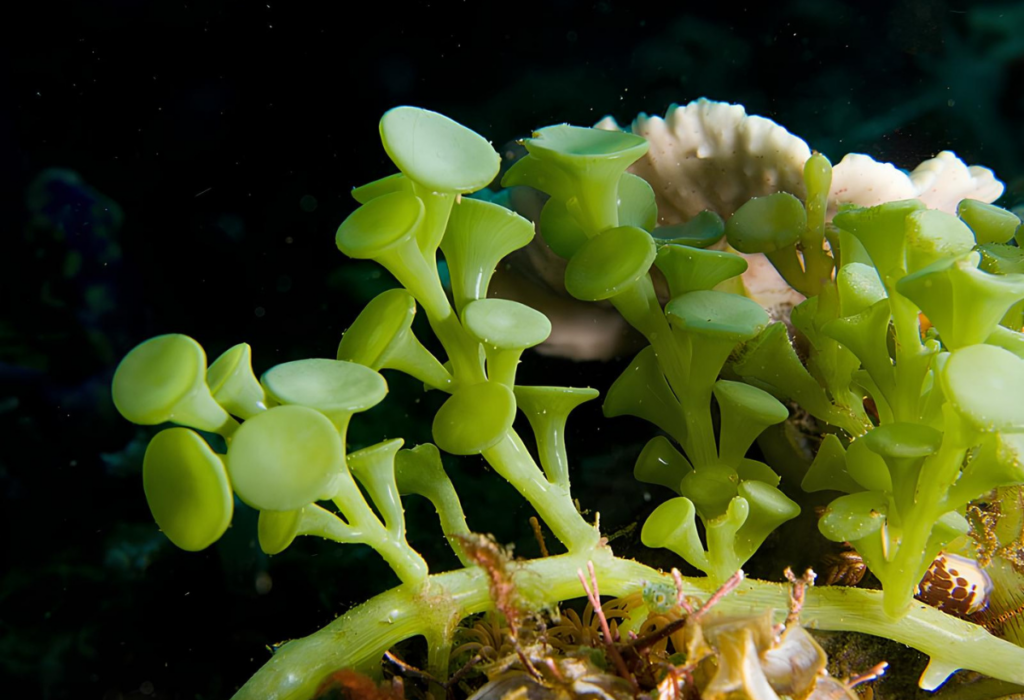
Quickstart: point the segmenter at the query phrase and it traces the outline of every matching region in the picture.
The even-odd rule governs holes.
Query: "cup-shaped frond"
[[[385,380],[379,373],[368,367],[352,362],[313,358],[276,365],[263,374],[262,383],[271,397],[282,404],[305,406],[317,410],[329,418],[344,436],[351,415],[371,408],[383,400],[388,390]]]
[[[212,363],[207,371],[206,380],[215,400],[231,414],[246,420],[265,410],[274,403],[269,401],[262,386],[253,373],[251,362],[251,347],[246,343],[241,343],[227,350]]]
[[[889,300],[883,299],[854,315],[830,320],[821,327],[821,331],[825,336],[834,340],[851,351],[869,373],[885,399],[891,402],[895,381],[894,370],[888,347],[888,338],[891,315]]]
[[[620,226],[631,226],[644,229],[649,232],[653,231],[657,222],[657,207],[655,195],[651,186],[645,179],[626,171],[621,175],[618,185],[617,197],[618,203],[618,222]]]
[[[1024,333],[1013,331],[1002,326],[998,326],[990,337],[986,340],[986,344],[1000,347],[1009,351],[1024,360]]]
[[[640,228],[625,226],[606,230],[583,244],[568,263],[565,275],[566,290],[575,297],[584,301],[598,301],[611,298],[628,288],[648,272],[655,259],[657,252],[654,241],[648,233]]]
[[[606,178],[609,173],[614,173],[616,184],[625,169],[649,150],[649,143],[642,137],[630,133],[572,126],[564,124],[540,129],[523,142],[529,153],[557,166],[569,175],[580,179],[589,178]]]
[[[262,551],[269,555],[278,554],[288,548],[297,536],[303,535],[318,536],[338,542],[361,542],[361,533],[347,525],[335,514],[315,504],[311,503],[295,510],[283,511],[260,510],[258,525],[258,539]]]
[[[899,277],[906,269],[905,257],[906,217],[914,212],[925,209],[925,205],[916,199],[885,203],[871,208],[858,208],[842,211],[833,218],[833,225],[854,235],[869,255],[881,278],[885,281],[890,276]]]
[[[701,290],[687,293],[673,299],[665,306],[665,312],[674,327],[685,333],[692,346],[692,359],[690,364],[687,391],[695,395],[698,402],[710,401],[712,387],[727,359],[737,344],[753,339],[769,325],[770,318],[765,310],[751,299],[730,293],[712,290]]]
[[[853,316],[868,308],[887,297],[886,291],[877,271],[873,266],[862,263],[855,262],[844,264],[839,270],[836,276],[836,281],[840,303],[840,316]]]
[[[888,466],[883,458],[878,454],[870,449],[863,439],[857,439],[850,443],[846,453],[846,459],[847,471],[850,476],[861,488],[856,490],[865,490],[891,493],[893,488],[892,480]]]
[[[665,436],[656,436],[647,443],[641,452],[634,467],[634,478],[643,483],[653,484],[663,486],[679,495],[680,484],[683,478],[693,470],[692,466],[683,454],[676,449]]]
[[[578,406],[597,397],[599,393],[596,389],[546,386],[515,386],[514,393],[517,405],[527,418],[534,432],[542,465],[549,481],[567,488],[569,483],[568,470],[568,461],[565,443],[565,427],[569,414]]]
[[[837,264],[844,266],[853,263],[859,263],[874,267],[874,263],[861,241],[851,232],[841,229],[830,223],[826,228],[826,234],[832,250],[832,254],[836,256]]]
[[[1024,403],[1020,400],[1024,392],[1024,361],[1009,351],[992,345],[973,345],[955,351],[951,354],[940,375],[943,390],[947,399],[960,416],[970,425],[981,432],[1024,432]]]
[[[702,517],[705,531],[709,564],[708,574],[714,581],[722,582],[742,567],[749,555],[741,556],[737,548],[740,543],[738,534],[750,515],[751,508],[746,498],[738,495],[732,498],[724,512],[713,518]]]
[[[951,507],[958,508],[972,500],[979,498],[997,488],[1024,484],[1024,433],[1000,433],[987,436],[977,452],[964,468],[960,476],[949,493],[948,502]]]
[[[711,290],[701,290],[688,293],[672,299],[666,306],[666,313],[675,326],[692,336],[704,336],[734,344],[747,341],[755,337],[768,325],[770,318],[765,310],[753,300],[733,294]]]
[[[737,494],[737,488],[740,482],[736,469],[723,464],[697,468],[686,475],[680,483],[680,493],[693,503],[702,519],[707,521],[722,515],[728,507],[730,502]]]
[[[626,415],[631,415],[652,423],[672,436],[678,443],[683,444],[686,433],[686,427],[681,405],[671,389],[660,367],[653,346],[647,346],[637,354],[632,362],[607,391],[603,407],[604,416],[611,418]]]
[[[575,183],[569,174],[547,160],[531,154],[527,155],[521,158],[506,172],[501,181],[501,185],[506,188],[526,186],[536,189],[564,203],[575,196]]]
[[[827,490],[840,491],[846,493],[853,493],[863,490],[862,486],[855,481],[848,473],[846,462],[846,451],[838,437],[833,434],[826,434],[816,454],[801,483],[801,488],[808,493]]]
[[[586,233],[569,211],[564,201],[555,197],[550,197],[541,210],[538,228],[544,240],[554,253],[565,259],[570,259],[588,239]]]
[[[489,282],[501,259],[530,242],[534,235],[534,228],[531,222],[502,206],[481,200],[466,199],[454,206],[441,245],[450,272],[452,289],[456,309],[460,311],[471,301],[486,298]]]
[[[854,541],[861,540],[878,532],[884,525],[888,514],[889,502],[885,494],[877,491],[864,491],[842,496],[831,502],[818,522],[819,531],[828,539],[835,542]]]
[[[962,258],[942,260],[901,279],[896,289],[920,308],[939,332],[942,343],[947,349],[954,350],[985,341],[992,333],[1009,308],[1024,298],[1024,274],[993,275],[978,269],[980,258],[979,253],[971,253]]]
[[[159,432],[150,442],[143,461],[143,483],[147,501],[154,519],[166,536],[179,548],[189,551],[200,551],[218,540],[230,524],[233,512],[233,496],[224,462],[197,433],[184,428],[172,428]]]
[[[564,201],[588,235],[592,236],[607,228],[617,225],[617,192],[620,179],[626,168],[647,152],[649,145],[644,138],[632,134],[562,125],[543,128],[523,142],[530,154],[510,169],[503,179],[503,186],[529,185]]]
[[[380,122],[381,139],[388,156],[407,177],[431,191],[456,194],[468,194],[484,188],[494,180],[500,168],[500,157],[488,141],[474,131],[436,112],[409,106],[403,106],[392,109],[385,113]]]
[[[404,442],[400,437],[379,443],[347,455],[346,461],[350,471],[362,485],[383,518],[386,529],[395,537],[405,537],[404,512],[395,478],[395,457]]]
[[[765,463],[755,459],[743,458],[736,468],[738,476],[741,482],[746,481],[759,481],[774,486],[778,486],[781,481],[781,476]]]
[[[905,219],[906,237],[906,268],[908,272],[914,272],[943,259],[962,257],[971,251],[976,243],[972,230],[962,221],[951,214],[937,210],[921,210],[910,213]]]
[[[384,195],[400,191],[414,193],[413,181],[406,177],[404,173],[399,172],[384,177],[353,189],[350,195],[360,204],[365,204],[371,200]]]
[[[651,233],[658,244],[675,244],[688,246],[696,248],[707,248],[720,240],[725,233],[725,223],[717,213],[709,210],[704,210],[685,223],[669,225],[655,228]]]
[[[902,511],[911,507],[915,500],[920,478],[938,478],[921,475],[922,466],[926,458],[938,451],[943,439],[943,433],[931,427],[917,423],[899,422],[879,426],[860,439],[867,448],[884,459],[890,475],[895,503]]]
[[[544,314],[524,304],[510,300],[491,298],[476,300],[466,306],[463,315],[463,323],[471,335],[485,345],[502,350],[522,350],[539,344],[548,338],[551,331],[551,323]]]
[[[745,259],[737,255],[723,251],[707,250],[685,245],[668,244],[660,247],[655,264],[664,275],[669,284],[670,296],[674,298],[691,291],[710,290],[722,282],[746,272],[748,265]]]
[[[459,559],[467,566],[471,565],[471,561],[463,551],[459,537],[470,533],[459,498],[450,479],[444,470],[439,450],[434,444],[426,443],[413,448],[399,451],[395,460],[395,473],[397,486],[401,495],[416,494],[428,499],[437,511],[442,530]]]
[[[994,243],[980,244],[976,249],[981,255],[981,260],[978,267],[986,272],[999,275],[1024,273],[1024,251],[1019,246]]]
[[[497,381],[510,387],[514,386],[516,370],[523,350],[541,344],[551,333],[551,323],[544,314],[516,301],[492,298],[472,301],[464,308],[462,316],[465,329],[484,346],[487,359],[488,378],[492,381]]]
[[[435,442],[440,449],[455,455],[469,455],[478,454],[495,445],[504,437],[514,421],[516,406],[515,397],[509,388],[498,382],[486,381],[467,386],[460,386],[438,411],[433,422],[432,431]]]
[[[695,567],[707,573],[711,568],[695,522],[696,510],[692,502],[683,496],[665,502],[658,506],[646,520],[641,532],[641,541],[645,546],[653,548],[665,548],[675,553]]]
[[[315,501],[333,498],[337,478],[345,472],[343,441],[334,425],[321,412],[302,406],[278,406],[255,416],[241,425],[234,437],[228,453],[227,463],[232,485],[239,497],[249,505],[260,510],[286,511],[298,509]]]
[[[426,256],[420,248],[419,234],[427,222],[425,205],[421,198],[407,191],[399,190],[372,199],[358,208],[344,220],[337,230],[336,243],[340,251],[354,259],[373,259],[384,267],[430,312],[443,314],[448,305],[433,262],[433,250]]]
[[[969,226],[973,233],[976,241],[979,245],[992,243],[999,244],[1004,244],[1013,239],[1015,234],[1021,225],[1021,219],[1012,212],[997,206],[973,199],[963,199],[957,207],[957,213],[961,220]]]
[[[423,201],[408,191],[398,190],[371,199],[351,213],[339,227],[336,234],[336,243],[339,250],[349,257],[357,259],[373,259],[415,237],[415,233],[422,221],[424,210]]]
[[[719,441],[719,458],[725,463],[737,468],[756,438],[768,427],[785,421],[789,416],[788,408],[770,394],[749,384],[724,380],[719,380],[714,387],[714,394],[718,401],[721,414],[721,425]]]
[[[863,424],[852,414],[831,403],[824,389],[809,372],[798,357],[790,341],[784,324],[776,323],[770,325],[753,340],[744,345],[731,367],[743,379],[769,391],[779,398],[795,401],[812,415],[831,424],[841,427],[852,435],[862,435],[869,426]]]
[[[539,229],[545,241],[554,252],[565,259],[570,259],[587,240],[587,235],[583,228],[570,211],[564,200],[552,196],[545,204],[540,214]],[[653,231],[656,224],[657,211],[653,190],[645,180],[627,172],[621,176],[618,187],[618,221],[620,225],[641,228],[647,231]]]
[[[169,421],[203,430],[218,432],[230,431],[235,424],[228,414],[214,399],[206,382],[206,356],[202,347],[190,337],[178,333],[153,337],[135,347],[120,363],[113,378],[112,395],[114,403],[120,413],[131,422],[144,425],[157,425]]]
[[[405,289],[397,288],[381,293],[365,306],[351,326],[346,330],[338,346],[337,359],[364,365],[374,370],[393,369],[404,372],[435,388],[446,389],[453,383],[451,376],[440,363],[417,339],[411,327],[416,310],[415,299]]]
[[[759,480],[749,480],[740,482],[737,495],[748,503],[749,513],[736,535],[735,553],[742,563],[749,559],[773,531],[782,524],[797,517],[800,512],[800,506],[774,486]]]
[[[781,192],[765,196],[752,198],[745,203],[730,217],[725,227],[725,233],[730,245],[737,250],[744,253],[770,253],[793,246],[807,227],[807,217],[803,204],[795,197],[789,193]]]

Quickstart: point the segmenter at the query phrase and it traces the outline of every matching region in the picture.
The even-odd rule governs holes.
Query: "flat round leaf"
[[[376,371],[357,363],[317,358],[283,363],[268,370],[262,377],[262,383],[270,395],[280,403],[307,406],[330,414],[341,413],[355,413],[369,409],[384,399],[388,389],[384,378]]]
[[[397,191],[374,198],[362,205],[348,216],[339,227],[336,234],[336,245],[346,256],[357,259],[372,259],[391,247],[414,235],[424,217],[424,204],[417,196],[405,191]]]
[[[588,161],[612,160],[631,163],[641,157],[649,148],[648,142],[642,137],[630,133],[572,126],[565,124],[543,128],[534,133],[533,138],[526,140],[525,144],[531,154],[542,155],[573,169],[585,168]]]
[[[607,230],[583,244],[569,262],[565,274],[565,287],[574,297],[586,301],[597,301],[610,298],[627,288],[647,273],[656,256],[656,248],[653,240],[647,232],[639,228],[625,226]]]
[[[698,248],[706,248],[722,239],[725,231],[725,223],[717,213],[706,210],[699,213],[691,219],[684,223],[658,227],[652,231],[652,235],[658,243],[668,243],[688,246]]]
[[[488,141],[475,132],[443,115],[424,109],[408,106],[402,106],[387,111],[380,122],[380,132],[383,145],[390,158],[406,176],[432,191],[448,193],[471,193],[484,188],[497,176],[500,165],[500,157]]]
[[[786,248],[794,244],[807,226],[806,212],[802,203],[790,193],[780,192],[762,197],[756,197],[749,200],[738,209],[726,223],[725,232],[730,245],[737,250],[744,253],[767,253]]]
[[[618,210],[619,224],[625,226],[634,226],[650,232],[655,228],[657,220],[657,205],[653,189],[647,181],[636,175],[627,172],[621,175],[618,186]]]
[[[867,309],[876,303],[886,298],[887,294],[876,269],[872,266],[861,263],[854,262],[843,265],[837,274],[836,279],[840,300],[841,315],[845,317],[853,316]]]
[[[143,425],[154,425],[173,420],[176,407],[186,400],[193,392],[206,389],[203,380],[206,369],[206,357],[202,347],[190,337],[178,333],[153,337],[135,347],[120,363],[115,373],[112,388],[113,401],[119,412],[129,421]]]
[[[860,438],[871,451],[879,455],[896,459],[916,459],[930,456],[939,449],[943,436],[940,431],[926,425],[905,422],[881,425],[868,432],[864,437]]]
[[[865,491],[840,497],[830,504],[819,521],[819,529],[826,538],[836,542],[848,541],[853,542],[878,532],[885,522],[888,504],[887,500],[883,494],[875,491]]]
[[[464,455],[478,454],[499,442],[512,425],[516,410],[515,398],[511,390],[498,382],[484,382],[459,388],[439,409],[433,421],[433,438],[438,447],[451,454]]]
[[[584,230],[570,213],[564,201],[551,196],[544,205],[540,215],[539,228],[544,240],[553,251],[562,258],[569,259],[585,244],[588,239]]]
[[[1010,241],[1014,236],[1022,221],[1016,214],[1000,207],[980,201],[971,199],[964,199],[958,205],[957,214],[971,229],[978,244],[994,243],[999,244],[1004,244]]]
[[[413,183],[402,173],[395,173],[385,177],[355,188],[351,192],[353,198],[360,204],[364,204],[377,197],[399,191],[413,192]]]
[[[143,483],[147,501],[154,519],[160,528],[175,545],[187,551],[200,551],[220,538],[230,524],[233,511],[233,497],[225,466],[221,459],[197,433],[185,428],[172,428],[160,432],[150,441],[143,463]]]
[[[734,294],[712,290],[689,292],[673,299],[666,305],[665,310],[671,321],[684,330],[712,337],[739,342],[748,340],[754,337],[768,325],[770,318],[767,312],[758,304],[751,299]]]
[[[1005,349],[989,345],[970,345],[953,352],[942,371],[942,377],[945,394],[954,407],[966,421],[978,429],[987,432],[1024,432],[1024,403],[1021,399],[1024,394],[1024,361]]]
[[[745,480],[740,483],[737,489],[738,495],[746,499],[751,509],[751,514],[747,522],[757,519],[763,523],[771,523],[773,528],[778,523],[784,522],[797,516],[800,512],[800,507],[773,485],[760,480]]]
[[[723,407],[723,411],[727,410],[740,413],[755,422],[766,426],[781,423],[789,417],[789,411],[787,407],[770,394],[758,388],[745,383],[725,380],[719,380],[715,385],[713,391],[720,404],[724,404],[729,409]]]
[[[503,299],[489,298],[474,301],[467,305],[463,313],[463,321],[465,326],[473,336],[485,344],[502,349],[523,349],[535,346],[547,339],[551,331],[551,323],[544,314],[518,302]]]
[[[748,262],[740,256],[723,251],[707,250],[685,245],[665,244],[658,251],[656,264],[665,276],[669,284],[671,297],[674,297],[692,291],[713,289],[718,284],[741,274],[747,270]]]
[[[695,517],[696,513],[695,507],[688,499],[684,498],[674,498],[659,505],[651,514],[645,522],[641,534],[641,540],[644,545],[652,548],[667,547],[696,537]]]
[[[389,349],[398,337],[409,330],[416,312],[415,299],[403,287],[382,292],[367,304],[353,323],[343,335],[337,351],[337,360],[352,362],[369,367],[375,370],[379,369]]]
[[[344,453],[341,437],[333,424],[321,413],[303,406],[279,406],[257,415],[242,424],[234,435],[229,449],[227,463],[234,490],[245,503],[260,510],[286,511],[299,509],[315,501],[331,497],[330,489],[335,478],[344,468]]]
[[[240,343],[227,350],[212,363],[207,371],[206,382],[215,400],[227,411],[233,415],[246,419],[267,408],[267,399],[263,388],[253,373],[251,361],[251,347],[246,343]]]
[[[737,488],[739,481],[737,471],[723,464],[711,468],[697,469],[685,475],[680,484],[679,492],[694,503],[702,517],[706,520],[717,517],[725,512],[730,502],[737,494]]]

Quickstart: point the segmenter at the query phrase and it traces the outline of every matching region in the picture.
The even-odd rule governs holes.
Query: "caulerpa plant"
[[[207,368],[203,347],[184,335],[165,335],[144,342],[125,357],[114,378],[114,402],[125,417],[140,424],[178,423],[154,436],[144,459],[144,489],[156,522],[173,542],[186,550],[200,550],[219,539],[231,521],[234,495],[259,512],[259,544],[268,553],[281,552],[301,534],[370,545],[391,565],[402,584],[347,612],[319,632],[284,645],[239,691],[236,698],[310,698],[325,675],[342,667],[374,672],[388,648],[419,635],[427,641],[426,669],[440,682],[447,678],[455,628],[464,618],[495,607],[488,571],[476,565],[458,495],[442,466],[439,449],[456,455],[480,455],[526,499],[567,551],[561,555],[508,563],[507,573],[523,610],[537,610],[585,595],[578,573],[591,567],[604,595],[620,596],[674,585],[664,573],[614,555],[598,530],[576,508],[571,495],[564,429],[570,411],[598,394],[594,389],[517,386],[516,369],[523,351],[543,341],[551,329],[545,316],[518,303],[487,298],[487,287],[498,260],[531,241],[533,224],[496,204],[465,197],[489,184],[498,171],[498,156],[483,138],[439,114],[402,106],[381,119],[381,141],[400,173],[354,190],[359,206],[337,230],[337,246],[350,257],[376,260],[403,285],[372,300],[341,339],[336,359],[311,359],[277,365],[255,378],[248,345],[232,347]],[[557,128],[558,139],[536,139],[546,151],[536,178],[550,178],[566,211],[554,208],[546,216],[562,216],[574,247],[568,285],[582,298],[611,298],[648,337],[657,355],[635,370],[661,379],[646,389],[622,379],[606,399],[611,413],[635,411],[643,401],[668,402],[674,413],[661,424],[685,450],[688,460],[666,443],[650,445],[673,460],[683,519],[672,533],[664,519],[649,528],[711,576],[677,581],[682,592],[706,599],[797,506],[775,489],[777,478],[767,466],[744,457],[762,427],[785,418],[781,405],[762,390],[715,379],[736,345],[770,329],[762,311],[738,296],[711,291],[711,287],[743,270],[731,257],[690,248],[658,247],[640,224],[650,221],[650,203],[627,194],[644,186],[622,173],[644,142]],[[898,619],[885,615],[877,591],[821,588],[808,591],[802,614],[810,625],[882,635],[918,648],[933,658],[921,685],[936,688],[955,668],[967,668],[1002,679],[1024,683],[1024,650],[991,636],[981,628],[922,605]],[[434,444],[405,449],[397,438],[349,454],[345,441],[351,419],[386,398],[384,370],[404,372],[449,395],[433,420]],[[436,574],[406,540],[403,499],[414,494],[430,500],[463,568]],[[746,580],[715,608],[725,614],[786,614],[787,591],[777,584]],[[442,364],[412,334],[411,322],[419,307],[448,355]],[[648,268],[656,260],[674,287],[674,299],[663,312],[649,288]],[[538,445],[539,465],[512,426],[517,409],[527,415]],[[451,302],[442,285],[435,260],[440,247],[451,274]],[[709,406],[714,393],[724,416],[717,446]],[[217,454],[195,429],[220,434],[228,447]],[[957,397],[958,372],[946,371],[946,391]],[[698,540],[694,512],[706,525],[707,547]],[[644,619],[651,602],[636,608],[634,624]],[[975,413],[959,398],[956,415]],[[636,200],[644,211],[627,211]]]
[[[806,216],[801,202],[786,193],[749,201],[731,219],[726,232],[730,243],[740,251],[771,250],[769,258],[782,275],[810,298],[792,310],[792,323],[810,341],[808,368],[797,359],[783,329],[768,330],[746,347],[733,368],[745,379],[798,402],[818,418],[845,428],[852,441],[828,434],[802,484],[807,491],[832,490],[846,493],[832,502],[819,524],[828,539],[851,542],[883,586],[885,612],[896,617],[906,612],[920,580],[938,553],[969,530],[964,514],[967,504],[999,487],[1024,483],[1024,428],[1019,397],[1024,384],[1024,344],[1019,311],[1009,313],[1024,297],[1024,276],[1013,270],[1020,249],[1008,246],[1021,222],[1011,212],[972,200],[962,200],[957,216],[925,208],[918,200],[897,201],[870,208],[842,208],[827,230],[823,225],[824,206],[814,193],[828,190],[832,170],[823,156],[815,155]],[[832,419],[826,395],[838,404],[869,395],[877,413],[877,425],[865,424],[859,432]],[[819,272],[837,266],[836,276]],[[922,333],[922,314],[930,327]]]

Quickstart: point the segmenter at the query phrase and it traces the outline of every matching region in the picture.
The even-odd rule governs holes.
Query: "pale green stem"
[[[487,380],[482,362],[479,343],[473,339],[463,327],[457,316],[445,300],[447,314],[442,317],[437,317],[428,312],[428,319],[435,334],[444,347],[452,364],[453,373],[456,383],[466,385],[474,384]]]
[[[902,536],[895,554],[882,577],[884,596],[883,602],[886,613],[893,616],[902,615],[911,603],[917,585],[936,553],[929,551],[928,543],[936,523],[946,510],[944,502],[949,488],[955,479],[965,456],[966,450],[951,444],[951,440],[945,438],[938,452],[927,458],[922,466],[911,508],[899,514],[902,528]]]
[[[895,373],[896,385],[890,405],[896,421],[911,422],[920,422],[920,413],[921,389],[930,361],[930,357],[921,341],[918,308],[895,290],[895,282],[891,281],[886,285],[891,305],[896,341],[895,345],[896,353]]]
[[[287,643],[235,694],[234,700],[309,700],[324,676],[340,668],[371,670],[379,665],[382,653],[402,640],[421,635],[431,638],[469,615],[493,609],[487,578],[477,567],[435,575],[416,585],[404,585],[382,594],[353,609],[310,636]],[[964,668],[1012,683],[1024,683],[1024,649],[989,634],[985,629],[922,604],[913,606],[904,618],[891,619],[881,610],[880,591],[842,587],[813,587],[807,591],[801,617],[808,628],[865,633],[885,637],[917,649],[934,658],[925,676],[931,689],[944,680],[943,672]],[[517,589],[530,610],[584,596],[577,572],[585,569],[588,560],[593,562],[603,595],[627,596],[651,582],[672,586],[669,576],[634,561],[614,558],[609,548],[601,547],[537,560],[508,563]],[[790,587],[773,583],[747,580],[717,604],[716,611],[725,615],[753,615],[772,608],[779,623],[786,617]],[[684,593],[706,600],[714,585],[706,578],[683,578]]]
[[[812,293],[808,286],[805,272],[801,263],[794,244],[780,250],[764,253],[768,259],[784,279],[792,288],[808,297],[814,296],[817,290]]]
[[[501,383],[511,389],[515,386],[515,376],[523,350],[519,349],[511,350],[503,350],[491,347],[487,349],[487,362],[488,378],[492,381]]]
[[[618,226],[618,206],[617,201],[618,177],[581,182],[577,188],[577,199],[578,205],[575,209],[580,218],[579,222],[587,236],[591,238],[608,229]]]
[[[397,537],[387,530],[367,504],[350,473],[346,470],[338,479],[336,493],[332,500],[346,519],[350,527],[362,535],[359,541],[373,547],[385,560],[404,583],[424,581],[428,574],[428,568],[426,562],[407,542],[404,537]]]
[[[527,499],[558,539],[571,551],[592,548],[600,537],[598,530],[584,519],[575,506],[568,489],[550,482],[536,464],[516,432],[511,428],[496,445],[481,453],[493,469],[508,481]]]

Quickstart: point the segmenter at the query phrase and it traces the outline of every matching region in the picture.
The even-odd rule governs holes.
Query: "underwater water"
[[[270,646],[317,630],[352,606],[398,583],[390,568],[367,546],[341,547],[312,538],[270,559],[256,542],[256,512],[239,504],[227,535],[201,554],[179,551],[156,529],[141,488],[142,456],[156,428],[130,425],[114,409],[109,386],[118,361],[134,346],[153,335],[181,332],[201,340],[211,358],[239,342],[252,345],[256,372],[293,359],[334,356],[338,340],[365,304],[395,282],[373,262],[347,259],[334,247],[335,230],[355,208],[351,188],[393,172],[376,134],[384,111],[405,103],[441,112],[482,134],[498,148],[551,123],[590,126],[609,114],[621,123],[702,97],[744,105],[748,113],[772,118],[834,161],[853,151],[908,169],[948,148],[968,163],[990,167],[1007,186],[999,205],[1024,206],[1024,2],[897,0],[893,2],[675,3],[672,9],[609,0],[498,6],[482,2],[411,2],[360,6],[307,2],[132,2],[109,0],[30,5],[0,24],[0,186],[0,461],[0,696],[31,698],[227,698],[270,657]],[[595,401],[575,412],[567,433],[576,495],[629,555],[669,568],[669,554],[643,549],[632,526],[653,511],[649,488],[632,479],[632,464],[655,428],[634,418],[605,419]],[[525,556],[537,556],[528,505],[477,456],[445,459],[470,521]],[[402,436],[408,445],[431,441],[430,424],[443,398],[398,374],[389,376],[389,399],[354,422],[348,439],[355,448]],[[632,357],[578,362],[528,352],[519,371],[524,383],[608,388]],[[443,539],[411,530],[411,544],[440,569],[457,563]],[[785,548],[794,569],[817,565],[814,549],[786,548],[806,535],[783,528],[768,548]],[[780,580],[778,561],[751,562],[752,575]],[[904,687],[912,687],[925,661],[907,653]],[[406,516],[414,523],[434,517],[429,508],[416,502]]]

